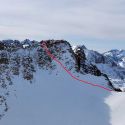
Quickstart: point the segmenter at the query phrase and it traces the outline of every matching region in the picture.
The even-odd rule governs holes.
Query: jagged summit
[[[78,45],[74,48],[77,49],[79,48],[80,49],[88,49],[84,46],[86,45]]]

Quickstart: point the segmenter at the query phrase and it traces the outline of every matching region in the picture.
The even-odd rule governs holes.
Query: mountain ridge
[[[31,84],[35,83],[34,82],[34,77],[38,70],[49,72],[52,75],[55,71],[56,76],[57,76],[62,73],[58,69],[59,66],[49,57],[45,51],[41,46],[41,42],[46,42],[47,46],[52,54],[65,65],[68,70],[78,77],[84,77],[81,79],[84,79],[88,81],[94,81],[98,83],[99,84],[114,90],[115,91],[124,91],[124,90],[120,88],[123,88],[123,86],[114,86],[115,84],[112,84],[112,79],[110,79],[109,75],[107,72],[103,72],[102,68],[99,67],[99,65],[94,65],[98,62],[92,63],[87,57],[85,52],[85,48],[87,50],[83,45],[82,48],[77,51],[73,51],[71,46],[70,43],[64,40],[44,40],[40,42],[35,41],[31,41],[27,39],[22,42],[15,40],[4,40],[0,42],[0,67],[1,65],[0,74],[0,118],[1,118],[8,112],[9,106],[7,102],[9,98],[9,96],[15,90],[11,90],[17,83],[13,82],[15,77],[21,77],[26,81]],[[80,53],[81,58],[80,63],[80,68],[78,65],[78,55],[80,51]],[[99,83],[97,82],[100,81]]]

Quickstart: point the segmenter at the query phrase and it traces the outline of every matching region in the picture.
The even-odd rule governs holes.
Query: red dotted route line
[[[48,48],[47,49],[46,43],[43,42],[41,45],[41,48],[42,46],[45,50],[48,56],[50,57],[60,65],[72,78],[83,83],[88,84],[92,86],[100,88],[107,91],[111,91],[109,92],[114,91],[110,89],[100,85],[93,83],[83,80],[80,79],[73,75],[61,62],[52,54],[51,53]]]

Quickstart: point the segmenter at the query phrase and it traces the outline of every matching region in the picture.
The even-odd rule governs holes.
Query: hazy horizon
[[[30,39],[34,39],[38,41],[42,39],[64,39],[70,42],[74,45],[85,44],[89,49],[93,49],[102,52],[112,49],[124,49],[125,43],[125,0],[106,0],[102,1],[98,0],[86,0],[88,1],[82,0],[53,0],[53,3],[49,0],[37,0],[33,1],[29,0],[5,0],[1,1],[0,8],[0,39],[15,39],[22,40],[27,38]]]

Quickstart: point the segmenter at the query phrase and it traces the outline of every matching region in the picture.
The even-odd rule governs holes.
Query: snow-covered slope
[[[114,125],[114,117],[112,114],[111,110],[114,112],[112,105],[109,100],[111,96],[111,92],[104,90],[100,88],[91,86],[91,85],[80,82],[74,79],[63,70],[61,66],[48,56],[44,48],[41,47],[39,43],[33,42],[30,45],[30,40],[19,44],[17,49],[14,43],[7,48],[7,43],[5,48],[1,47],[0,54],[0,117],[0,124],[3,125],[39,125],[43,124],[44,125],[84,125],[82,124],[89,125],[110,125],[110,124]],[[93,65],[86,61],[80,72],[77,71],[77,60],[76,56],[68,42],[62,40],[60,41],[49,40],[41,42],[46,42],[48,49],[73,75],[79,79],[85,80],[105,87],[110,89],[108,78],[99,73],[98,69]],[[28,44],[30,46],[23,47]]]
[[[70,125],[68,124],[75,125],[82,125],[84,124],[89,125],[93,124],[100,125],[110,125],[109,122],[110,121],[109,110],[108,106],[106,105],[104,101],[107,96],[108,96],[109,92],[102,90],[98,88],[83,84],[82,84],[77,81],[75,81],[69,76],[58,66],[57,65],[57,69],[51,74],[49,74],[49,71],[38,69],[34,76],[34,79],[32,84],[30,84],[23,79],[19,76],[14,78],[14,84],[12,88],[17,91],[11,92],[11,93],[7,100],[9,107],[9,109],[5,116],[4,116],[0,122],[3,125],[11,125],[9,124],[16,125],[28,125],[26,124],[35,125],[33,124],[40,125],[42,124],[47,125]],[[89,76],[79,76],[80,78],[90,80],[88,81],[104,84],[106,84],[106,81],[102,78],[93,77]],[[58,71],[58,75],[56,75],[57,73]]]
[[[90,113],[88,111],[88,115],[85,113],[80,111],[82,108],[85,109],[89,102],[92,101],[93,104],[96,99],[102,99],[102,95],[105,97],[108,92],[103,92],[98,88],[94,88],[91,86],[78,82],[73,79],[55,62],[48,56],[44,48],[40,46],[31,46],[31,45],[27,48],[22,47],[24,46],[20,46],[20,48],[10,47],[6,49],[2,49],[0,54],[1,66],[0,72],[1,74],[1,85],[0,89],[1,101],[0,106],[1,104],[1,109],[0,113],[2,120],[1,124],[4,125],[11,124],[15,125],[24,119],[26,125],[26,115],[28,124],[34,115],[36,124],[38,125],[42,123],[48,124],[58,122],[62,119],[62,124],[66,123],[67,124],[75,124],[79,121],[81,125],[85,120],[86,124],[90,124],[90,121],[86,119]],[[103,75],[99,77],[89,74],[83,74],[76,72],[76,60],[75,55],[69,43],[65,41],[55,41],[45,41],[50,51],[56,58],[62,62],[65,67],[77,77],[84,80],[108,87],[108,82]],[[92,96],[91,93],[92,91],[94,94],[95,91],[99,91],[99,95]],[[79,118],[74,119],[78,114],[82,114]],[[83,119],[82,115],[86,114],[87,116]],[[50,120],[46,122],[48,113],[48,117]],[[84,98],[84,94],[89,97]],[[100,125],[100,120],[96,122]],[[94,113],[91,117],[95,117]],[[68,114],[69,118],[66,120]],[[30,122],[33,124],[35,124],[34,122]],[[98,104],[96,102],[95,106]],[[102,101],[99,103],[103,103]],[[84,93],[81,92],[84,91]],[[104,113],[102,109],[103,114]],[[90,101],[89,100],[90,97]]]
[[[86,61],[91,64],[96,65],[99,70],[104,74],[106,74],[110,80],[112,84],[115,88],[119,88],[123,91],[124,91],[125,85],[125,71],[124,62],[125,54],[123,50],[119,51],[120,50],[114,50],[107,52],[103,54],[101,54],[97,52],[92,50],[88,50],[87,48],[81,46],[77,46],[79,47],[76,47],[75,51],[79,48],[83,54],[83,55],[85,54]]]

